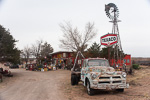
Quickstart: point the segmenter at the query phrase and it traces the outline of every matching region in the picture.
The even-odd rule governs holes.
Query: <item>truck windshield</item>
[[[105,66],[109,67],[109,64],[107,60],[99,59],[91,59],[93,60],[89,60],[88,63],[89,66]]]

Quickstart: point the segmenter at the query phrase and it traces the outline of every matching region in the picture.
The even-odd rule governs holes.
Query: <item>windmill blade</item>
[[[105,5],[105,10],[107,17],[111,19],[112,21],[114,18],[114,15],[112,15],[110,14],[110,9],[111,7],[115,9],[111,12],[111,13],[115,12],[116,15],[115,15],[117,18],[119,15],[119,11],[117,6],[113,3],[108,3],[110,4]]]

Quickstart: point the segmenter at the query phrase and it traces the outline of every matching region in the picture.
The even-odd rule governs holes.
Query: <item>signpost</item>
[[[101,45],[110,46],[117,43],[118,42],[117,38],[117,34],[107,34],[103,36],[102,36],[100,40],[101,40]]]
[[[101,45],[102,45],[108,46],[108,58],[110,64],[110,46],[112,46],[112,45],[117,43],[118,41],[117,34],[107,34],[103,36],[102,36],[100,40],[101,41]]]

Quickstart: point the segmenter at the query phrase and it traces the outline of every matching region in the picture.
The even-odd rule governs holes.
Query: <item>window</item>
[[[127,63],[129,63],[129,59],[127,59]]]
[[[81,64],[81,60],[78,60],[78,64]]]
[[[66,58],[66,53],[63,53],[63,57]]]
[[[126,59],[124,59],[124,63],[126,63]]]
[[[108,68],[109,64],[107,60],[96,59],[92,59],[94,60],[89,60],[88,63],[89,66],[107,66]]]

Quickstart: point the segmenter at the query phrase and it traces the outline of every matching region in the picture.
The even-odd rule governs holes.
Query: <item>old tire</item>
[[[76,85],[78,85],[79,80],[77,76],[75,74]]]
[[[124,89],[117,89],[118,92],[124,92]]]
[[[75,85],[76,83],[76,76],[75,75],[71,75],[71,85]]]
[[[94,96],[94,90],[90,88],[90,83],[88,79],[87,82],[86,88],[87,86],[87,91],[88,95],[92,96],[93,94]]]

